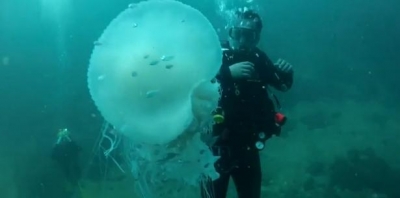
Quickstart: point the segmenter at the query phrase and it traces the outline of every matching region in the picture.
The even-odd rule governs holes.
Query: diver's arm
[[[222,64],[220,67],[218,74],[216,76],[216,80],[219,82],[229,83],[228,84],[233,81],[232,75],[230,70],[229,66],[228,66],[225,64],[223,64],[226,60],[223,57]],[[226,56],[222,56],[224,57]]]
[[[271,84],[274,88],[280,91],[285,92],[291,89],[293,82],[293,72],[289,73],[283,72],[275,68],[274,75],[274,79]]]
[[[222,65],[220,68],[220,69],[216,77],[216,79],[220,82],[231,82],[233,80],[229,67],[225,65]]]
[[[279,69],[279,67],[275,66],[269,58],[265,55],[265,66],[267,69],[267,73],[266,75],[268,79],[267,80],[268,84],[272,86],[276,89],[280,91],[285,92],[291,89],[293,82],[293,76],[294,76],[292,71],[289,72]]]
[[[217,81],[222,82],[228,82],[228,83],[233,81],[233,79],[228,65],[223,64],[226,60],[225,59],[225,51],[229,49],[229,45],[227,41],[221,41],[221,46],[223,54],[222,60],[222,64],[217,75],[216,78]]]

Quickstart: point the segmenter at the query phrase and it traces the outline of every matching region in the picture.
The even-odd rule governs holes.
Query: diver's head
[[[256,47],[260,39],[260,35],[262,28],[262,22],[260,16],[252,10],[238,10],[235,14],[231,28],[229,30],[229,42],[231,46],[234,50],[238,50],[243,51],[251,50]]]

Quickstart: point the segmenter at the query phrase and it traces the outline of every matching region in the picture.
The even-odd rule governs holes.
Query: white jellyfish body
[[[176,1],[168,0],[154,0],[131,5],[114,19],[95,43],[101,43],[101,45],[95,45],[90,61],[88,73],[88,83],[91,96],[102,115],[109,122],[120,132],[136,143],[160,144],[167,143],[175,139],[185,131],[198,113],[194,112],[197,101],[202,102],[206,105],[216,104],[218,88],[209,82],[217,73],[221,64],[222,56],[219,40],[216,32],[208,20],[196,9]],[[196,99],[198,94],[193,93],[199,85],[205,86],[206,83],[208,87],[213,87],[209,93],[209,100]]]
[[[212,154],[206,141],[208,132],[213,123],[212,111],[216,108],[220,96],[218,83],[211,82],[216,75],[222,62],[222,52],[217,34],[208,20],[198,11],[193,8],[179,2],[171,0],[153,0],[131,5],[114,19],[95,43],[88,72],[88,84],[91,96],[105,120],[114,126],[115,130],[124,136],[125,153],[129,160],[132,174],[137,181],[135,186],[142,197],[183,197],[182,192],[187,186],[198,187],[203,180],[214,179],[219,177],[213,165],[218,158]]]

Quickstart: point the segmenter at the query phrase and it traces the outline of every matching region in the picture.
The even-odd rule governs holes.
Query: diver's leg
[[[217,160],[215,164],[216,171],[220,174],[219,178],[213,181],[209,180],[205,181],[201,188],[201,197],[204,198],[226,198],[229,182],[229,181],[231,174],[229,170],[230,157],[225,154],[222,154],[220,159]]]
[[[219,178],[214,181],[208,180],[205,184],[201,189],[201,198],[226,198],[227,194],[228,187],[231,174],[231,168],[232,158],[231,158],[229,145],[226,145],[219,137],[211,149],[214,155],[221,157],[216,161],[215,165],[215,170],[220,174]],[[213,126],[213,132],[216,137],[220,136],[220,132],[221,133],[226,130],[225,126],[221,124],[217,124]]]
[[[74,173],[72,175],[74,183],[75,184],[77,184],[80,180],[82,175],[81,170],[80,164],[76,161],[72,164],[72,171],[70,172]]]
[[[232,175],[236,188],[239,198],[260,198],[261,194],[261,172],[260,157],[258,151],[253,150],[251,151],[247,151],[240,160],[238,167],[232,171]]]
[[[209,180],[204,182],[201,189],[201,197],[204,198],[226,198],[227,191],[230,177],[229,173],[222,173],[219,178],[213,181]]]

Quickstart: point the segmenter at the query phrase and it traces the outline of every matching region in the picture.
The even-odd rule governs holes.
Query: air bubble
[[[259,138],[262,139],[264,139],[266,136],[264,132],[260,132],[259,134]]]
[[[161,58],[162,61],[169,61],[173,59],[175,57],[173,56],[167,56],[163,55]]]
[[[5,66],[9,65],[10,61],[9,57],[5,56],[4,58],[3,56],[1,63]]]
[[[264,147],[265,146],[263,142],[259,141],[257,141],[255,145],[257,149],[262,150]]]

